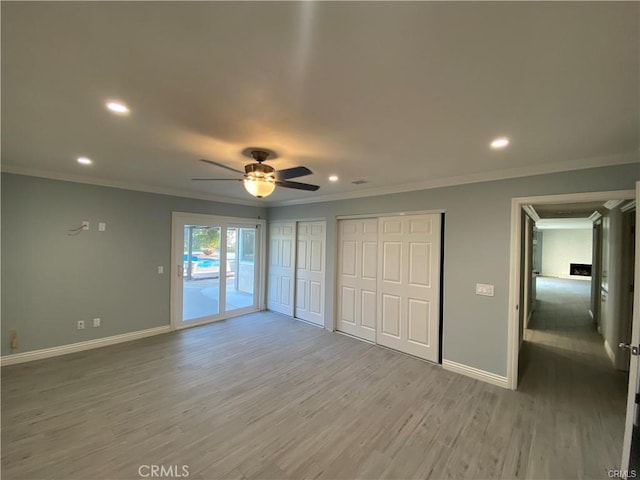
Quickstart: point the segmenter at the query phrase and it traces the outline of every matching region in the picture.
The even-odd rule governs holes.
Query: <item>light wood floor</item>
[[[532,431],[528,474],[533,478],[604,478],[602,467],[620,468],[628,375],[614,369],[604,350],[603,340],[589,314],[590,281],[537,277],[537,306],[525,335],[520,364],[520,391],[532,394],[544,414],[540,415]]]
[[[540,345],[527,349],[528,364],[521,391],[510,391],[443,370],[438,366],[264,311],[219,323],[81,353],[2,368],[2,479],[136,479],[140,465],[188,466],[189,478],[267,479],[444,478],[606,478],[606,468],[617,468],[623,426],[608,399],[620,387],[605,379],[604,370],[590,376],[583,373],[594,362],[590,351],[565,365],[560,348]],[[555,378],[563,382],[553,386],[545,381]]]

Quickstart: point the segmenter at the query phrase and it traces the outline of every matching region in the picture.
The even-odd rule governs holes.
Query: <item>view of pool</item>
[[[219,259],[205,258],[200,259],[197,255],[192,255],[191,260],[195,264],[194,267],[203,268],[208,268],[215,267],[220,265]],[[189,256],[185,253],[183,257],[183,261],[187,263]]]
[[[217,259],[203,259],[197,261],[197,266],[201,268],[207,268],[220,265],[220,261]]]

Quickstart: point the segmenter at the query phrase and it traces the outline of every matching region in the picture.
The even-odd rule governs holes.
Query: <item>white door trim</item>
[[[634,418],[636,406],[635,400],[638,387],[638,375],[639,361],[637,356],[631,356],[629,374],[629,385],[627,395],[627,400],[621,464],[621,471],[627,471],[629,467],[629,462],[631,450]],[[640,278],[640,239],[638,236],[637,227],[640,223],[640,209],[635,210],[636,221],[635,258],[634,272],[633,272],[635,281],[632,320],[632,328],[631,345],[637,345],[640,341],[640,333],[639,329],[640,319],[640,285],[638,281]],[[636,203],[640,202],[640,180],[636,184]]]
[[[508,388],[516,390],[518,382],[519,338],[519,297],[521,276],[520,267],[520,243],[522,232],[521,211],[524,205],[531,204],[544,204],[567,203],[597,201],[605,201],[613,199],[635,199],[635,190],[621,190],[617,191],[593,192],[570,194],[561,194],[512,198],[511,217],[510,259],[508,337],[507,380]]]

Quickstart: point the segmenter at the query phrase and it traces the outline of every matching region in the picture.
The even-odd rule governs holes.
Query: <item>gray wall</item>
[[[333,320],[335,289],[334,279],[336,246],[336,216],[345,215],[440,209],[445,209],[444,274],[444,292],[443,358],[452,361],[504,376],[507,370],[508,296],[511,198],[525,196],[630,189],[635,189],[635,181],[640,178],[638,164],[623,165],[473,184],[340,201],[273,208],[269,209],[269,220],[297,219],[325,217],[327,221],[327,256],[325,308],[329,325]],[[482,297],[475,295],[475,283],[495,284],[495,297]]]
[[[57,346],[166,325],[170,323],[170,266],[171,212],[175,211],[255,218],[266,218],[266,209],[190,199],[2,173],[2,270],[2,326],[1,331],[2,355],[10,353],[8,331],[18,330],[19,346],[15,353]],[[68,229],[78,227],[84,219],[91,222],[91,229],[76,236],[67,236]],[[94,329],[90,323],[93,317],[102,318],[102,326]],[[97,232],[97,222],[107,222],[106,232]],[[86,330],[76,330],[76,320],[85,320]],[[156,273],[159,265],[166,267],[163,276]]]
[[[521,196],[626,189],[633,189],[640,172],[636,164],[586,170],[340,201],[264,209],[211,202],[7,174],[2,174],[2,355],[9,353],[7,331],[18,329],[21,352],[56,346],[155,327],[169,324],[170,286],[170,227],[172,211],[179,211],[254,218],[299,219],[323,217],[327,218],[327,250],[325,310],[329,326],[333,320],[336,223],[336,215],[378,213],[438,209],[445,209],[443,358],[501,375],[506,375],[510,221],[511,198]],[[495,284],[495,297],[476,297],[474,287],[476,282]],[[67,236],[67,230],[79,225],[83,219],[92,222],[91,230],[74,237]],[[94,330],[89,324],[93,317],[102,317],[103,326]],[[81,318],[88,323],[86,330],[77,331],[75,325]],[[98,221],[107,222],[107,232],[96,232]],[[167,273],[158,276],[157,265],[164,265]]]

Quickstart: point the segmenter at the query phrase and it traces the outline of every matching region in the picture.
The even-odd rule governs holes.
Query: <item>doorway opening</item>
[[[618,348],[618,342],[630,342],[631,316],[613,315],[623,311],[622,305],[631,298],[628,293],[634,266],[623,246],[622,238],[627,236],[623,219],[634,206],[629,200],[635,197],[634,192],[607,192],[594,194],[568,195],[514,199],[512,214],[515,235],[512,239],[512,274],[517,271],[517,277],[512,276],[511,295],[512,316],[511,359],[509,377],[512,388],[548,399],[548,412],[541,412],[541,417],[552,419],[548,426],[562,432],[580,445],[583,452],[599,452],[584,457],[585,475],[619,467],[619,460],[622,449],[629,363],[628,351]],[[545,449],[546,445],[536,444],[534,435],[532,449]],[[582,427],[588,423],[591,430]]]

